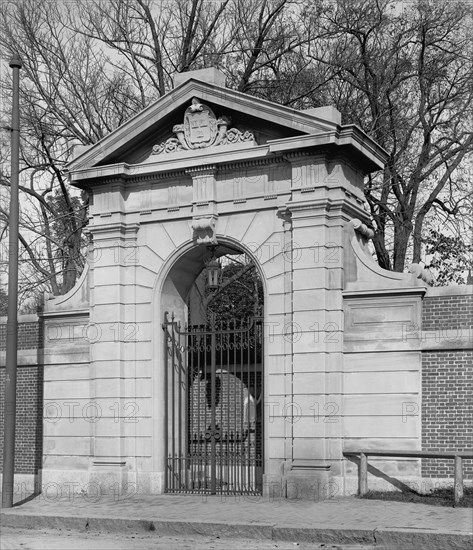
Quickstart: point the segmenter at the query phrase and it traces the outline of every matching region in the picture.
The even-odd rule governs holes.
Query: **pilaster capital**
[[[339,216],[343,217],[347,222],[354,218],[360,218],[364,222],[368,221],[368,217],[361,204],[354,202],[353,197],[344,194],[334,197],[319,195],[308,200],[292,200],[287,202],[285,206],[291,213],[292,219],[310,217],[324,217],[331,218]]]
[[[113,223],[100,225],[94,225],[90,227],[89,235],[91,235],[91,239],[95,242],[100,241],[115,240],[117,239],[129,241],[136,241],[140,225],[139,223],[133,223],[127,224],[121,221]]]

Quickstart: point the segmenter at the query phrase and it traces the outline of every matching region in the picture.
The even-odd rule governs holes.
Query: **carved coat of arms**
[[[183,127],[185,140],[190,148],[198,148],[207,147],[213,144],[217,136],[217,120],[212,110],[207,106],[200,103],[194,98],[190,107],[186,111],[184,117],[184,122]]]
[[[206,105],[201,103],[197,98],[193,98],[192,103],[185,111],[183,124],[178,124],[173,127],[173,132],[176,137],[154,146],[151,154],[154,155],[164,153],[169,153],[184,150],[205,148],[211,146],[223,145],[242,142],[254,142],[254,137],[252,132],[248,131],[243,132],[235,128],[228,128],[231,121],[230,117],[222,116],[217,119],[211,108]]]

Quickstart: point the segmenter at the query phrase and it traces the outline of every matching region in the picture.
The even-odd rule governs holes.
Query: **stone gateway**
[[[383,168],[387,153],[355,125],[343,125],[338,111],[333,106],[299,111],[224,88],[220,72],[210,69],[182,74],[174,89],[92,147],[82,149],[69,166],[70,182],[91,195],[90,208],[88,267],[71,293],[46,301],[41,321],[44,325],[44,382],[42,483],[68,483],[78,489],[98,483],[101,492],[127,491],[131,485],[140,493],[191,490],[218,493],[231,486],[235,492],[314,499],[356,492],[357,464],[342,453],[360,448],[419,449],[426,447],[421,412],[423,357],[450,349],[457,359],[471,353],[471,340],[462,333],[454,345],[422,334],[423,303],[445,291],[429,288],[418,265],[406,274],[383,271],[374,260],[368,246],[372,231],[363,193],[364,176]],[[230,328],[228,336],[188,334],[181,343],[192,288],[212,256],[244,254],[255,264],[265,297],[259,333],[246,348],[261,351],[257,359],[237,361],[212,358],[211,338],[225,350],[251,336]],[[418,459],[379,460],[375,467],[387,474],[377,476],[372,486],[384,486],[388,477],[421,482],[421,465]],[[210,456],[217,456],[220,448],[239,448],[249,461],[231,468],[214,461],[200,467],[187,459],[207,438]],[[234,417],[221,410],[231,395],[237,396]],[[178,462],[170,476],[170,449],[175,446]],[[189,375],[190,362],[204,362]],[[198,420],[213,409],[213,421]],[[469,300],[462,289],[455,295]]]

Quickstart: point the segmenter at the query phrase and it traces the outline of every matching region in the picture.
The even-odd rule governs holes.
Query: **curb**
[[[452,532],[431,532],[426,530],[394,529],[340,529],[324,527],[300,527],[258,523],[220,523],[196,521],[164,520],[77,516],[52,516],[29,514],[17,514],[13,512],[0,512],[0,520],[2,527],[37,529],[51,529],[117,533],[130,531],[167,536],[213,536],[235,538],[259,539],[327,544],[361,544],[378,546],[383,549],[404,550],[470,550],[473,539],[471,535],[459,534]]]

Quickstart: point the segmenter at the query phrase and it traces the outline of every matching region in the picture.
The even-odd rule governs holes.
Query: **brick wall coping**
[[[445,331],[445,335],[442,339],[442,333],[440,330],[440,335],[436,337],[436,331],[425,331],[425,337],[421,344],[421,350],[427,352],[444,351],[448,351],[452,352],[457,351],[468,351],[473,350],[473,334],[471,330],[465,329],[458,329],[455,333],[455,329],[451,329],[449,333]]]
[[[456,286],[430,287],[429,286],[427,290],[426,297],[443,297],[464,295],[465,296],[473,295],[473,285],[458,285]]]
[[[38,322],[40,317],[36,314],[24,314],[18,316],[18,323],[29,323]],[[8,317],[6,316],[0,316],[0,325],[6,325],[7,323]]]
[[[17,365],[18,367],[38,365],[39,357],[37,348],[33,348],[28,350],[17,350]],[[6,351],[0,349],[0,369],[5,368],[6,364]]]
[[[397,295],[414,294],[424,295],[424,297],[437,297],[460,296],[473,296],[473,285],[458,285],[454,286],[430,287],[395,288],[381,289],[357,289],[343,290],[342,294],[344,298],[353,298],[361,296]]]

